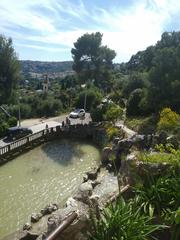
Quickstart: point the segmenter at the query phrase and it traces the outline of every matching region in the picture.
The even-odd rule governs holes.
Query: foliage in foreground
[[[147,178],[144,179],[143,185],[136,188],[137,198],[137,204],[141,206],[145,214],[147,214],[152,217],[155,216],[161,224],[165,224],[169,226],[170,230],[171,240],[178,240],[180,236],[180,178],[179,169],[175,168],[172,172],[171,170],[167,175],[163,176],[158,176],[154,177],[147,175]]]
[[[94,233],[88,238],[91,240],[138,240],[153,239],[149,236],[155,231],[162,227],[158,225],[153,225],[151,217],[146,215],[142,213],[141,208],[139,208],[135,201],[131,201],[127,202],[121,197],[114,205],[111,205],[103,211],[103,215],[101,220],[94,222]]]
[[[8,102],[12,96],[18,80],[20,75],[18,59],[12,43],[12,39],[11,38],[7,38],[0,34],[0,104],[3,104]]]
[[[136,192],[139,196],[139,201],[140,205],[143,205],[144,212],[146,213],[149,211],[150,215],[152,216],[154,212],[159,215],[163,214],[166,210],[167,209],[171,210],[172,211],[176,211],[180,205],[180,175],[174,171],[167,174],[169,175],[153,177],[148,175],[147,176],[144,180],[144,184],[138,188]]]

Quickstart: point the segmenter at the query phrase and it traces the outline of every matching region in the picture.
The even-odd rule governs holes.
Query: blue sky
[[[8,37],[12,37],[15,49],[20,59],[28,60],[61,61],[72,60],[71,53],[71,49],[76,39],[85,33],[90,33],[98,31],[103,33],[103,44],[115,50],[117,54],[115,62],[129,61],[130,56],[140,50],[144,50],[147,46],[155,44],[160,38],[163,31],[179,31],[180,27],[180,23],[179,19],[180,13],[180,0],[0,0],[0,33]]]

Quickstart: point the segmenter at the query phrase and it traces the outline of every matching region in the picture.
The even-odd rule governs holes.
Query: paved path
[[[115,123],[115,127],[116,126],[123,129],[127,134],[128,137],[132,137],[132,136],[136,135],[136,132],[130,129],[124,125],[123,121],[118,121]]]

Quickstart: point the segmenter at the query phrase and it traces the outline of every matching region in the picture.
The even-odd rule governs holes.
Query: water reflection
[[[66,166],[70,164],[72,164],[74,158],[80,158],[82,159],[86,153],[83,149],[82,146],[78,145],[81,144],[74,141],[75,142],[70,142],[67,140],[61,140],[61,141],[60,145],[59,142],[55,142],[52,144],[47,144],[43,145],[42,150],[44,151],[48,158],[49,158],[64,166]],[[62,150],[63,148],[63,152]]]
[[[99,151],[93,145],[82,142],[62,140],[61,141],[49,142],[28,152],[18,157],[12,161],[0,167],[0,238],[12,232],[21,227],[23,223],[27,222],[32,212],[37,212],[48,203],[53,202],[64,202],[72,193],[75,190],[82,180],[83,173],[92,167],[96,165],[99,158]]]

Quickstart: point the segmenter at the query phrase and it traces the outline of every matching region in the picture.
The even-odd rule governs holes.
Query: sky
[[[127,62],[131,56],[141,50],[145,50],[148,46],[153,45],[161,38],[161,34],[165,31],[180,31],[180,23],[179,19],[180,13],[180,0],[0,0],[0,33],[13,39],[14,48],[18,55],[19,59],[26,60],[55,61],[63,61],[72,60],[71,51],[74,42],[81,36],[86,33],[91,33],[99,31],[103,34],[102,44],[116,51],[117,55],[114,62]]]

